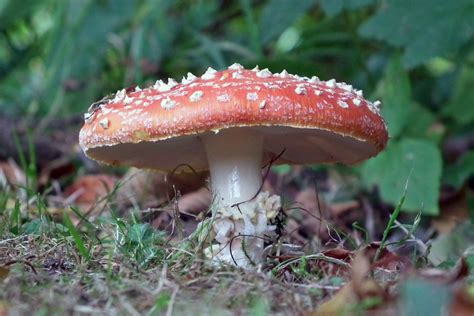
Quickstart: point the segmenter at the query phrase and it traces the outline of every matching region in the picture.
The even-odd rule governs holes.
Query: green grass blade
[[[81,237],[81,234],[76,228],[72,222],[67,211],[68,210],[64,210],[63,215],[64,224],[65,224],[71,236],[72,236],[75,243],[77,249],[82,256],[88,261],[90,260],[90,252],[85,245]]]

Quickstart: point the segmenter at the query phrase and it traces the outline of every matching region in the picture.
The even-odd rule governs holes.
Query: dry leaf
[[[208,177],[208,172],[190,173],[192,172],[168,175],[164,173],[144,171],[138,169],[132,168],[121,178],[121,185],[117,192],[117,200],[122,209],[126,209],[131,204],[138,201],[145,207],[151,207],[161,205],[170,201],[175,197],[175,193],[179,192],[183,195],[190,192],[196,191],[204,186]]]
[[[25,186],[26,181],[26,177],[23,171],[16,163],[12,158],[7,161],[0,161],[0,188],[4,181],[3,185],[7,184],[15,187],[18,186]]]
[[[453,301],[451,305],[449,315],[456,316],[470,316],[474,315],[474,295],[472,292],[472,288],[470,291],[469,286],[462,286],[455,290],[454,297]]]
[[[178,208],[180,212],[196,214],[200,212],[208,209],[211,203],[212,199],[212,195],[208,189],[203,187],[195,191],[185,194],[178,199]]]
[[[343,287],[333,296],[320,305],[317,309],[308,315],[315,316],[330,316],[343,315],[347,310],[349,306],[355,304],[357,301],[357,297],[354,292],[352,283],[348,283]]]
[[[8,277],[10,272],[10,268],[7,266],[0,266],[0,281],[2,281]]]
[[[447,234],[453,231],[458,225],[460,223],[464,222],[468,217],[468,204],[466,196],[466,189],[463,189],[460,193],[454,194],[443,200],[440,204],[440,214],[432,220],[432,226],[441,234]]]
[[[449,271],[444,269],[434,268],[427,268],[418,270],[418,274],[423,277],[431,281],[435,281],[439,282],[443,284],[452,284],[456,282],[460,281],[466,278],[469,274],[469,268],[468,264],[465,259],[466,258],[461,258],[456,264],[454,268]]]
[[[9,314],[8,311],[8,306],[7,302],[3,301],[0,301],[0,316],[7,316]]]
[[[117,181],[115,177],[103,174],[101,175],[88,175],[80,177],[71,185],[65,189],[64,193],[67,203],[76,205],[83,214],[95,216],[102,210],[106,202],[105,199],[99,206],[98,202],[109,194],[114,187]],[[70,214],[75,222],[76,220],[74,214]]]
[[[70,157],[62,157],[47,163],[41,170],[38,179],[38,186],[42,187],[46,186],[51,179],[57,179],[71,174],[75,171],[75,167]]]

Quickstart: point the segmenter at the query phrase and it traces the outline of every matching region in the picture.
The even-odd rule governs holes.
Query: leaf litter
[[[196,174],[172,178],[131,170],[120,179],[104,174],[79,177],[57,193],[41,194],[31,197],[27,208],[19,205],[22,187],[5,181],[1,217],[2,223],[0,245],[0,311],[27,315],[33,308],[52,314],[72,313],[77,314],[185,314],[191,311],[196,314],[219,314],[248,313],[257,310],[272,314],[347,315],[364,313],[396,315],[405,308],[406,294],[425,283],[447,288],[445,292],[436,293],[452,315],[466,315],[474,310],[474,298],[469,271],[471,257],[462,256],[458,261],[446,266],[435,266],[429,262],[419,244],[430,247],[414,236],[416,225],[401,224],[402,219],[391,220],[393,230],[404,236],[402,245],[389,237],[384,243],[368,241],[366,230],[354,228],[354,220],[363,221],[359,214],[364,203],[355,197],[341,201],[329,199],[341,188],[323,181],[316,190],[311,188],[303,170],[286,180],[272,172],[265,183],[266,189],[277,191],[289,186],[287,200],[297,202],[284,207],[280,236],[267,244],[265,264],[255,271],[244,271],[231,267],[218,267],[206,260],[203,251],[207,241],[206,226],[197,224],[207,217],[211,198],[204,181],[206,175]],[[171,180],[173,190],[166,189],[156,196],[155,187],[167,188]],[[410,294],[412,299],[424,294]],[[201,234],[192,233],[197,229]]]

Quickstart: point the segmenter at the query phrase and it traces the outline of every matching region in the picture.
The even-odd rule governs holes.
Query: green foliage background
[[[378,184],[382,199],[395,205],[409,182],[404,210],[416,212],[421,210],[426,214],[437,214],[440,188],[444,182],[459,189],[474,171],[473,151],[467,152],[457,161],[444,160],[441,149],[447,138],[468,136],[474,134],[474,0],[271,0],[265,1],[193,0],[0,0],[0,112],[28,119],[64,116],[85,111],[90,103],[122,87],[137,84],[145,86],[160,78],[172,77],[179,78],[189,71],[200,74],[209,66],[220,69],[237,62],[252,68],[256,63],[273,71],[287,70],[301,75],[317,75],[322,78],[348,82],[363,90],[370,99],[382,99],[383,113],[388,123],[391,139],[385,152],[356,169],[367,189]]]

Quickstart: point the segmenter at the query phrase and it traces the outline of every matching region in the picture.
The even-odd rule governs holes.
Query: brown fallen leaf
[[[354,291],[352,283],[347,283],[334,295],[324,302],[314,311],[307,314],[307,316],[328,316],[345,315],[345,313],[349,311],[348,308],[357,302],[357,296]]]
[[[8,303],[4,301],[0,301],[0,316],[8,316],[9,312]]]
[[[50,180],[54,179],[58,179],[66,176],[71,174],[75,171],[75,167],[72,161],[71,157],[66,156],[52,161],[45,165],[40,171],[38,179],[38,186],[41,188],[46,186]]]
[[[469,217],[468,213],[469,208],[467,200],[467,195],[466,188],[464,188],[460,191],[445,197],[440,204],[440,213],[437,217],[433,218],[432,223],[433,228],[440,234],[447,234],[453,231],[458,225],[458,224],[463,222]]]
[[[7,266],[0,266],[0,281],[2,281],[8,277],[10,272],[10,268]]]
[[[297,222],[298,225],[297,230],[298,235],[302,236],[306,236],[306,240],[310,240],[314,238],[325,239],[327,238],[327,231],[326,227],[328,219],[322,214],[328,213],[323,211],[327,208],[326,205],[322,199],[320,199],[318,204],[318,199],[316,195],[316,191],[312,188],[308,187],[302,191],[297,193],[294,199],[294,202],[287,212],[289,218]]]
[[[309,314],[313,316],[345,315],[352,312],[361,306],[362,302],[369,300],[373,301],[375,305],[367,307],[367,313],[371,312],[375,315],[385,315],[394,313],[392,304],[393,298],[389,293],[387,289],[383,287],[374,280],[370,274],[373,268],[367,253],[366,249],[361,250],[356,253],[345,252],[341,249],[333,252],[332,255],[338,257],[342,260],[351,260],[352,264],[352,268],[350,276],[351,281],[343,287],[333,296],[320,305],[317,309]]]
[[[207,188],[203,187],[195,191],[185,194],[179,198],[177,202],[179,211],[185,213],[197,214],[198,213],[207,210],[212,200],[212,194]]]
[[[456,282],[460,281],[466,278],[469,274],[469,266],[465,258],[461,258],[451,270],[447,270],[438,268],[427,268],[418,270],[417,273],[420,276],[431,281],[435,281],[444,284],[452,284]]]
[[[353,200],[347,200],[349,201],[345,201],[334,203],[332,203],[328,205],[329,210],[332,216],[337,217],[339,217],[348,212],[352,210],[356,209],[360,207],[360,205],[359,201]]]
[[[64,190],[64,196],[67,202],[77,205],[81,212],[88,215],[98,215],[102,208],[104,201],[99,205],[97,204],[100,200],[108,195],[115,186],[117,179],[112,176],[104,174],[100,174],[98,175],[88,175],[82,176],[75,180],[73,184],[72,184]]]
[[[121,184],[117,192],[117,199],[119,206],[122,210],[127,209],[127,207],[137,201],[146,208],[165,204],[169,202],[174,198],[176,193],[179,192],[183,195],[187,193],[195,191],[205,186],[209,173],[205,172],[191,173],[193,172],[169,174],[158,172],[152,172],[131,168],[120,180]]]
[[[362,250],[357,252],[354,258],[352,265],[352,279],[353,287],[354,291],[359,299],[362,299],[375,296],[387,298],[387,295],[380,285],[375,282],[369,275],[372,269],[369,259],[366,254],[364,250]]]
[[[449,310],[449,315],[454,316],[470,316],[474,315],[474,294],[472,290],[472,284],[471,287],[463,285],[459,287],[455,290],[453,300]]]
[[[2,185],[2,178],[6,185],[7,184],[14,187],[23,186],[26,184],[26,177],[23,171],[16,163],[12,158],[7,161],[0,161],[0,188]]]

